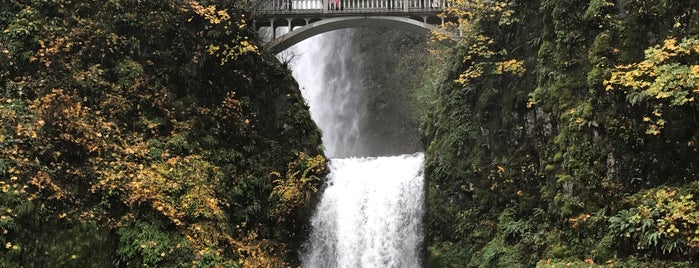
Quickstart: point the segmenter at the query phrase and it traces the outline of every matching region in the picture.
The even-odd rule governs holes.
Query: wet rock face
[[[362,74],[364,78],[364,86],[361,91],[366,104],[367,116],[365,127],[368,155],[395,155],[423,151],[419,138],[419,124],[415,110],[413,97],[411,92],[419,82],[420,75],[424,66],[424,58],[427,54],[426,47],[426,39],[403,31],[368,28],[355,30],[352,40],[355,44],[357,56],[362,58],[364,66]]]

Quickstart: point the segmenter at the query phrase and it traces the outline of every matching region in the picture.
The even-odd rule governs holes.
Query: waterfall
[[[361,55],[357,55],[351,45],[351,30],[341,30],[320,35],[300,43],[290,49],[295,56],[292,64],[293,74],[302,87],[302,92],[310,107],[312,116],[323,132],[323,141],[327,155],[331,157],[330,173],[326,181],[327,185],[311,220],[311,233],[302,253],[302,267],[316,268],[337,267],[420,267],[420,248],[422,240],[423,186],[422,166],[424,155],[420,153],[396,156],[368,157],[364,132],[367,113],[363,83],[360,72],[362,66]]]
[[[360,156],[364,155],[362,135],[364,117],[366,116],[366,105],[357,89],[363,88],[360,72],[361,64],[359,57],[352,57],[348,30],[330,32],[316,36],[295,46],[290,49],[296,58],[292,65],[294,78],[301,84],[302,92],[310,107],[310,111],[313,118],[323,132],[323,143],[326,149],[326,155],[333,157],[339,157]]]
[[[423,154],[414,154],[388,157],[333,159],[330,166],[329,185],[326,189],[312,221],[312,230],[308,252],[304,258],[304,267],[419,267],[419,246],[422,239],[421,232],[421,225],[423,193],[421,168],[423,159]]]

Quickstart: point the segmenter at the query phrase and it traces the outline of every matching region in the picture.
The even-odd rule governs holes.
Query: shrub
[[[610,217],[610,231],[622,241],[629,241],[635,243],[636,249],[640,251],[647,251],[651,253],[695,255],[699,247],[699,212],[691,193],[684,193],[678,189],[667,187],[662,187],[642,191],[628,199],[633,207],[619,211],[616,216]]]

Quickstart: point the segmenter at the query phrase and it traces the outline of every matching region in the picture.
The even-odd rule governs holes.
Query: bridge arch
[[[283,35],[273,39],[269,43],[265,44],[265,48],[276,54],[304,40],[319,34],[331,31],[349,28],[368,27],[373,27],[397,29],[415,33],[422,35],[426,35],[435,30],[439,30],[436,26],[426,23],[426,18],[422,18],[423,21],[404,17],[388,16],[349,16],[347,17],[338,17],[319,20],[294,29]]]

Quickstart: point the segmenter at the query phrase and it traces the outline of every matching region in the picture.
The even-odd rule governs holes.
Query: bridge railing
[[[401,12],[438,11],[448,6],[448,0],[264,0],[259,2],[255,9],[255,13],[272,15],[273,14],[293,14],[316,13],[370,13],[395,12]]]

